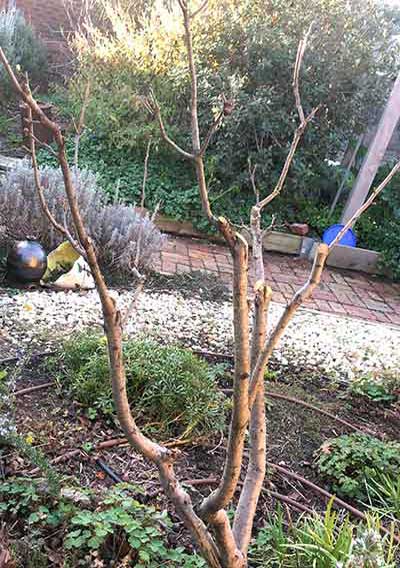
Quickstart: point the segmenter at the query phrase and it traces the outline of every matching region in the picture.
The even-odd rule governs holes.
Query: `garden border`
[[[327,265],[335,268],[348,269],[373,274],[380,274],[379,263],[381,255],[375,251],[359,248],[337,245],[327,259]],[[278,231],[271,231],[264,237],[263,244],[264,250],[285,254],[306,257],[312,262],[319,242],[315,239]],[[190,221],[177,221],[159,213],[154,220],[160,231],[178,236],[201,239],[216,243],[224,243],[223,239],[217,235],[202,232],[197,230]],[[5,171],[15,165],[20,159],[0,155],[0,170]],[[250,235],[247,230],[242,230],[243,235],[250,244]]]

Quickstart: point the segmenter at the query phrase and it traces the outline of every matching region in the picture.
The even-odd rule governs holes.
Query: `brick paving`
[[[324,272],[320,286],[314,293],[312,298],[305,303],[306,307],[324,312],[349,316],[375,322],[400,325],[400,284],[358,272],[327,267]],[[232,262],[228,249],[222,245],[209,243],[195,239],[170,236],[164,248],[155,262],[155,268],[163,273],[170,274],[197,271],[206,271],[216,275],[220,280],[229,285],[232,277]],[[307,260],[292,256],[275,253],[265,253],[266,275],[274,293],[273,300],[279,303],[285,303],[290,299],[297,288],[302,285],[309,274],[310,265]]]

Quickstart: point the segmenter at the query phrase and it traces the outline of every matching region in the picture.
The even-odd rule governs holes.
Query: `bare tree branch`
[[[390,182],[395,175],[400,169],[400,161],[398,161],[386,177],[372,192],[368,198],[364,203],[353,215],[340,231],[332,242],[330,243],[329,247],[330,251],[334,246],[338,244],[341,239],[344,235],[354,224],[362,214],[364,212],[373,204],[377,197]]]
[[[305,121],[305,117],[302,105],[299,87],[299,80],[302,63],[306,49],[308,40],[313,26],[313,22],[309,28],[304,37],[299,43],[296,58],[294,69],[293,82],[293,90],[294,92],[297,111],[299,116],[300,124],[303,124]]]
[[[144,170],[142,187],[141,198],[140,206],[143,210],[145,206],[146,185],[148,176],[148,164],[150,153],[151,146],[152,142],[151,138],[149,138],[146,149],[146,151],[144,163]]]
[[[241,470],[243,448],[246,430],[249,418],[248,399],[248,388],[250,372],[249,329],[247,296],[248,292],[248,277],[247,273],[248,259],[248,245],[243,237],[234,233],[228,223],[221,220],[221,230],[226,233],[225,238],[233,243],[231,250],[233,255],[234,269],[233,284],[235,355],[234,401],[230,426],[227,452],[224,470],[219,487],[204,500],[201,506],[201,513],[203,518],[210,519],[219,511],[227,506],[235,493]]]
[[[208,4],[208,1],[210,0],[204,0],[204,1],[196,11],[191,14],[190,13],[190,18],[193,19],[202,12],[204,11]]]
[[[0,47],[0,58],[17,92],[33,113],[37,114],[42,124],[52,131],[57,145],[58,157],[64,180],[64,184],[69,206],[79,240],[86,253],[86,257],[92,273],[102,306],[105,332],[107,340],[113,396],[119,421],[125,435],[131,446],[157,466],[161,483],[166,494],[170,498],[183,522],[194,538],[210,567],[215,568],[222,568],[219,552],[214,540],[204,524],[194,511],[190,497],[180,484],[174,473],[173,464],[178,455],[177,451],[168,449],[152,441],[141,433],[132,415],[127,394],[125,369],[123,360],[121,315],[108,289],[98,263],[94,246],[87,232],[80,213],[78,201],[65,151],[65,142],[59,126],[46,116],[30,93],[23,89],[13,72],[2,49]]]
[[[316,114],[321,107],[319,105],[313,109],[309,115],[305,118],[304,122],[299,125],[295,132],[291,145],[278,181],[273,191],[259,203],[258,207],[262,209],[279,195],[284,185],[291,165],[299,143],[306,127]]]
[[[300,42],[298,47],[293,75],[293,90],[295,101],[300,123],[296,129],[292,140],[290,148],[276,186],[272,192],[256,205],[261,210],[274,199],[278,196],[283,188],[291,165],[299,143],[307,126],[313,119],[320,108],[320,105],[314,108],[306,118],[304,113],[301,100],[299,83],[300,79],[300,72],[309,36],[313,25],[311,25],[304,37]]]
[[[223,120],[224,115],[224,111],[225,110],[221,109],[215,118],[210,128],[207,133],[200,150],[200,155],[203,157],[210,143],[213,136],[220,126]]]
[[[79,150],[80,140],[83,133],[84,127],[85,116],[88,104],[90,99],[91,81],[92,80],[88,79],[85,89],[84,96],[79,118],[78,123],[75,127],[75,137],[74,160],[74,166],[76,171],[78,169],[79,159]]]
[[[35,184],[38,195],[41,205],[43,211],[54,228],[59,231],[79,254],[85,258],[86,256],[84,250],[75,238],[71,234],[65,221],[63,225],[58,222],[49,209],[41,182],[39,169],[37,161],[35,142],[35,138],[33,132],[32,109],[27,104],[27,125],[25,130],[27,131],[30,142],[30,150],[32,161],[33,172]],[[28,81],[26,81],[23,87],[29,95],[30,90]]]
[[[252,533],[254,517],[264,481],[266,469],[266,424],[264,382],[261,381],[255,402],[251,412],[249,435],[250,439],[249,448],[249,461],[245,478],[236,511],[233,528],[234,537],[238,547],[246,557]],[[251,367],[253,371],[265,341],[267,326],[267,315],[273,291],[262,281],[258,281],[255,286],[254,312],[251,345]]]
[[[291,300],[284,310],[277,324],[269,337],[260,353],[256,364],[252,373],[249,390],[249,407],[252,408],[257,395],[259,383],[264,380],[265,369],[273,351],[278,343],[295,313],[300,307],[311,295],[320,282],[323,269],[329,252],[329,247],[325,244],[320,244],[316,253],[313,266],[311,270],[309,278],[305,284],[296,292]]]
[[[166,131],[162,117],[160,108],[156,98],[153,92],[151,90],[149,97],[141,100],[142,102],[149,112],[155,116],[158,122],[161,134],[163,139],[167,143],[179,154],[186,159],[193,160],[195,156],[193,154],[189,153],[184,150],[169,137]]]

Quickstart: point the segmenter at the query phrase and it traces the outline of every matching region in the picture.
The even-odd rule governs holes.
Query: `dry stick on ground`
[[[49,382],[34,386],[25,388],[14,392],[14,396],[19,396],[29,394],[36,391],[49,388],[54,386],[55,385],[54,381],[50,382]]]

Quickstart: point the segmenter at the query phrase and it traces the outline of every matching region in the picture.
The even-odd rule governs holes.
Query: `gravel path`
[[[374,324],[355,319],[303,309],[295,316],[275,355],[282,365],[303,367],[317,366],[326,372],[345,380],[369,371],[398,370],[400,363],[400,328],[384,324]],[[97,293],[93,291],[83,294],[68,292],[33,291],[14,294],[3,291],[0,296],[0,359],[27,351],[43,350],[45,344],[49,350],[60,337],[85,327],[101,329],[101,314]],[[229,302],[208,302],[197,298],[185,299],[178,293],[147,292],[142,294],[138,302],[136,311],[127,325],[127,333],[131,335],[141,333],[169,342],[180,342],[191,347],[222,353],[232,352],[232,310]],[[121,308],[128,304],[131,295],[127,292],[113,292]],[[282,304],[272,304],[270,321],[275,323],[283,308]]]

